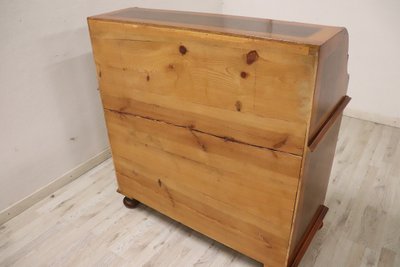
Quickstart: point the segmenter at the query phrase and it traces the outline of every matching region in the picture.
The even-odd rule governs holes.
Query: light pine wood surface
[[[176,125],[191,125],[196,130],[219,136],[229,136],[242,142],[300,155],[303,153],[304,139],[315,85],[316,65],[317,57],[314,50],[307,45],[291,44],[214,34],[205,34],[200,32],[161,28],[89,19],[89,25],[95,62],[97,67],[101,95],[104,108],[112,110],[160,120]],[[257,56],[249,57],[252,52]]]
[[[116,192],[114,169],[110,159],[6,223],[0,226],[0,266],[181,266],[262,266],[262,265],[148,208],[141,205],[135,210],[127,210],[122,203],[122,196]],[[343,120],[326,202],[330,210],[325,218],[324,227],[316,236],[301,263],[301,267],[392,266],[400,266],[400,129],[350,118],[344,116]]]
[[[119,192],[129,198],[134,199],[227,246],[270,267],[297,266],[309,243],[303,236],[314,237],[315,231],[307,231],[311,223],[319,226],[322,220],[312,220],[324,202],[340,124],[341,112],[346,104],[342,105],[347,89],[348,34],[346,28],[288,23],[284,26],[276,22],[202,14],[133,8],[87,18],[101,95],[114,163]],[[243,27],[245,22],[250,27],[245,35],[227,34],[227,27]],[[271,23],[271,36],[260,38],[254,32]],[[279,32],[286,35],[303,36],[302,41],[294,42],[273,35]],[[312,35],[324,33],[321,44],[314,44]],[[207,22],[219,25],[220,30],[211,30]],[[175,27],[177,21],[195,26]]]

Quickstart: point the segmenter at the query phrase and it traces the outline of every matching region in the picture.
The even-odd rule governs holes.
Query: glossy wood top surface
[[[314,45],[321,45],[335,34],[345,29],[344,28],[309,24],[255,18],[236,16],[191,12],[136,8],[129,8],[91,17],[88,19],[93,19],[108,20],[129,23],[154,25],[204,31],[211,32],[215,32],[223,34],[238,35],[256,38],[269,39]]]

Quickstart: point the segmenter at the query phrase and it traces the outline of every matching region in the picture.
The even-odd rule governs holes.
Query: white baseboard
[[[50,195],[62,187],[71,182],[80,176],[104,161],[111,157],[111,153],[109,148],[108,148],[81,164],[74,168],[55,180],[36,191],[30,195],[9,207],[1,211],[0,212],[0,225],[1,225],[24,211],[38,202],[43,199]]]
[[[370,113],[362,111],[351,109],[346,108],[344,112],[345,117],[346,116],[369,121],[394,127],[400,128],[400,118],[390,117],[377,114]]]

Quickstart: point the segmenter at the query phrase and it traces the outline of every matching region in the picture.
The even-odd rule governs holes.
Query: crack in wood
[[[201,142],[200,138],[196,135],[193,129],[193,127],[191,124],[188,128],[191,134],[192,134],[196,141],[203,151],[207,152],[207,148],[205,144]]]
[[[272,248],[272,246],[268,240],[259,232],[258,234],[260,238],[265,244],[266,247],[268,248]]]
[[[290,152],[282,151],[277,149],[266,147],[259,145],[248,143],[234,138],[229,136],[223,136],[210,133],[202,131],[202,130],[197,129],[196,130],[194,125],[181,125],[158,119],[129,112],[115,110],[107,108],[104,108],[105,110],[122,115],[134,116],[140,118],[149,120],[166,124],[177,127],[188,129],[192,132],[195,132],[212,136],[217,138],[222,139],[226,142],[230,142],[245,145],[254,147],[274,152],[278,152],[288,154],[297,157],[302,157],[301,155]]]
[[[276,149],[281,147],[285,145],[288,140],[289,137],[287,136],[285,136],[282,140],[275,144],[273,147],[276,148]]]
[[[158,179],[158,184],[160,188],[164,189],[165,192],[168,198],[170,199],[171,203],[172,206],[175,207],[175,202],[168,188],[161,180],[162,179]]]

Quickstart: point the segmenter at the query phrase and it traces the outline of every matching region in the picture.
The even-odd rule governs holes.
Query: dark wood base
[[[124,197],[123,202],[124,206],[130,209],[136,208],[140,203],[140,202],[135,199],[126,197]]]
[[[317,231],[321,229],[323,226],[323,220],[329,209],[325,206],[324,205],[320,205],[317,210],[307,229],[306,233],[303,236],[295,250],[293,255],[294,255],[289,262],[288,266],[293,267],[297,267],[305,253]]]

